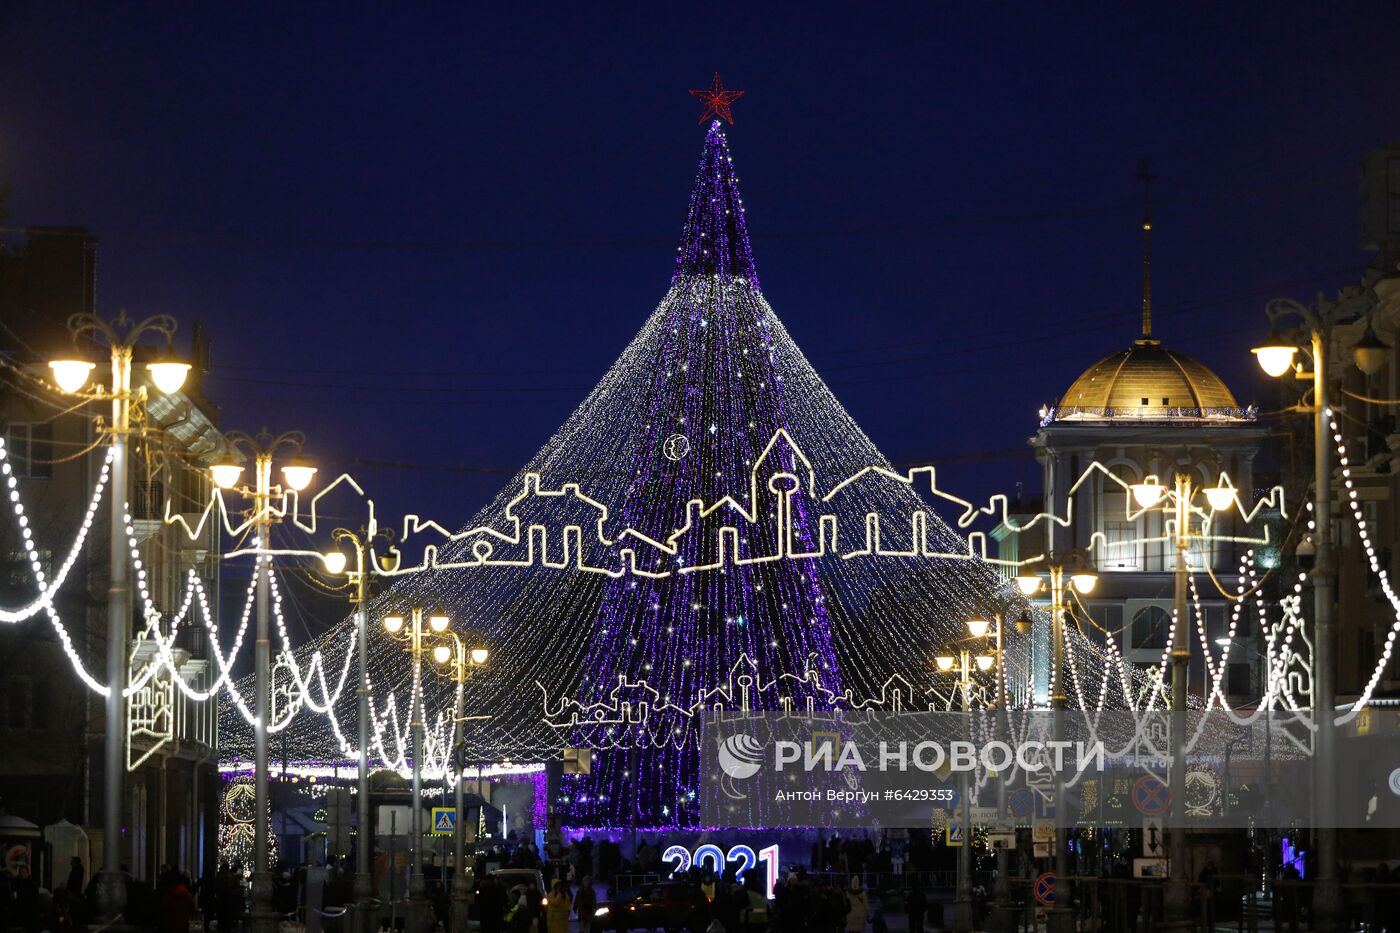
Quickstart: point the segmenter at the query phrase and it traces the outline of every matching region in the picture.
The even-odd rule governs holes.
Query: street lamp
[[[488,650],[477,643],[468,650],[455,635],[447,632],[451,619],[439,610],[427,611],[416,607],[411,610],[406,624],[403,614],[388,614],[383,621],[385,631],[392,637],[405,642],[412,659],[412,689],[417,698],[411,709],[412,751],[412,796],[409,900],[410,904],[409,929],[422,931],[426,924],[425,902],[426,884],[423,872],[421,812],[424,706],[422,690],[422,661],[425,650],[433,648],[432,656],[440,663],[451,662],[455,656],[464,666],[469,654],[484,657]],[[462,695],[459,689],[455,720],[462,719],[461,705]],[[449,639],[447,643],[433,643],[433,634],[444,635]],[[445,662],[439,656],[438,647],[449,647]],[[457,820],[459,840],[461,830],[462,816],[459,808]],[[466,668],[454,666],[454,671],[460,670],[464,683]],[[465,903],[460,913],[465,922]],[[454,900],[459,896],[454,885]],[[459,807],[461,779],[459,773]]]
[[[1051,551],[1045,558],[1051,599],[1052,647],[1050,697],[1052,712],[1052,734],[1055,741],[1063,740],[1066,699],[1063,682],[1064,654],[1064,615],[1066,608],[1066,578],[1075,591],[1087,596],[1097,585],[1097,574],[1084,552],[1077,550]],[[1073,911],[1069,904],[1067,841],[1064,824],[1065,814],[1059,811],[1063,800],[1063,773],[1057,768],[1054,772],[1054,797],[1057,809],[1054,862],[1056,875],[1055,904],[1049,914],[1049,933],[1072,933],[1075,923]],[[1039,574],[1023,570],[1016,578],[1019,590],[1026,598],[1035,595],[1045,582]]]
[[[973,929],[973,902],[971,874],[970,790],[967,771],[959,772],[959,818],[963,834],[963,843],[958,852],[957,871],[957,889],[955,903],[955,928],[960,931]],[[974,685],[972,673],[974,663],[978,670],[985,671],[991,668],[996,659],[990,655],[980,653],[975,655],[968,647],[962,647],[957,656],[941,655],[934,659],[940,673],[950,673],[957,666],[957,687],[961,694],[961,709],[965,734],[970,735],[971,692]],[[974,640],[986,637],[989,624],[985,619],[973,618],[966,622]]]
[[[1196,487],[1192,469],[1201,464],[1189,458],[1178,459],[1172,487],[1163,486],[1154,475],[1129,487],[1134,499],[1144,512],[1159,510],[1167,516],[1168,537],[1172,540],[1176,556],[1174,572],[1174,632],[1171,653],[1172,670],[1173,754],[1170,774],[1172,827],[1169,837],[1169,876],[1163,899],[1168,919],[1184,923],[1191,915],[1191,894],[1186,874],[1187,862],[1184,816],[1185,760],[1187,693],[1189,675],[1190,639],[1188,560],[1192,537],[1201,537],[1192,528],[1193,517],[1198,515],[1208,522],[1219,512],[1227,511],[1235,503],[1235,491],[1223,473],[1214,486]],[[1197,492],[1202,494],[1209,512],[1194,503]]]
[[[124,518],[131,491],[127,460],[128,436],[141,430],[132,428],[132,412],[147,401],[147,387],[132,385],[132,364],[139,339],[148,332],[164,336],[167,354],[161,369],[148,369],[157,390],[165,394],[180,390],[189,365],[173,362],[168,354],[177,325],[174,318],[161,313],[135,323],[123,310],[110,323],[90,313],[73,314],[66,323],[75,342],[84,334],[106,344],[110,352],[110,383],[82,397],[90,399],[109,399],[113,409],[110,423],[102,429],[111,448],[110,473],[112,503],[110,532],[104,752],[105,783],[103,801],[103,865],[97,880],[97,904],[100,917],[116,918],[126,902],[126,888],[121,866],[125,717],[125,691],[130,638],[131,596],[129,578],[130,556]],[[94,362],[75,356],[49,363],[57,386],[67,394],[81,394],[95,367]]]
[[[995,705],[1004,718],[1009,716],[1010,701],[1005,673],[1005,624],[1008,611],[1015,607],[1011,600],[1005,599],[1000,601],[993,614],[993,624],[990,628],[994,641],[991,655],[979,655],[976,659],[979,670],[985,671],[995,665],[997,680]],[[996,878],[994,885],[994,907],[991,920],[991,929],[997,931],[1013,931],[1016,927],[1018,913],[1012,903],[1007,847],[995,846]],[[997,774],[997,803],[999,830],[1004,830],[1007,818],[1007,774]],[[1033,626],[1029,610],[1023,608],[1014,624],[1020,635],[1027,636],[1032,632]],[[974,624],[980,617],[969,622],[969,631],[975,636],[979,636],[979,630],[986,631],[982,626]],[[1011,724],[1007,717],[1006,730],[1010,734]]]
[[[252,499],[251,521],[256,541],[256,610],[254,735],[255,741],[255,819],[254,824],[251,923],[251,933],[276,933],[279,919],[273,903],[273,881],[268,860],[269,827],[268,748],[268,725],[270,709],[270,648],[269,615],[270,532],[273,522],[280,519],[271,506],[274,495],[286,493],[283,487],[272,482],[273,458],[280,449],[287,448],[299,459],[306,438],[300,431],[285,432],[274,437],[265,428],[255,436],[233,430],[225,434],[230,456],[239,451],[254,461],[254,485],[237,486],[243,468],[229,458],[211,467],[211,475],[218,488]],[[299,492],[308,486],[316,470],[294,459],[280,470],[288,488]]]
[[[1335,301],[1319,297],[1311,307],[1283,297],[1270,301],[1266,308],[1273,329],[1269,357],[1256,349],[1256,356],[1267,375],[1278,377],[1288,370],[1278,363],[1287,352],[1289,364],[1299,349],[1297,343],[1279,336],[1278,321],[1289,316],[1301,321],[1312,363],[1314,465],[1313,548],[1312,586],[1314,595],[1313,680],[1312,698],[1316,732],[1313,751],[1315,810],[1317,824],[1317,870],[1313,904],[1315,928],[1329,933],[1340,928],[1342,907],[1340,881],[1337,872],[1337,844],[1335,824],[1335,673],[1333,669],[1333,631],[1332,606],[1334,594],[1331,515],[1330,388],[1327,368],[1336,326],[1368,319],[1367,336],[1353,350],[1353,360],[1364,373],[1376,372],[1384,361],[1383,346],[1369,329],[1369,316],[1374,309],[1373,292],[1350,289]],[[1299,379],[1309,378],[1299,367]],[[1298,411],[1310,411],[1301,404]]]
[[[452,907],[450,917],[451,933],[466,933],[468,926],[468,904],[472,885],[466,868],[465,823],[465,730],[464,687],[473,669],[483,667],[489,661],[489,650],[477,633],[468,633],[466,641],[454,633],[448,632],[449,643],[435,645],[433,652],[434,661],[447,670],[447,674],[457,685],[452,747],[455,753],[456,771],[455,799],[456,819],[454,827],[454,878],[451,891]]]
[[[372,933],[367,911],[373,891],[370,856],[374,836],[371,821],[368,770],[369,740],[368,677],[368,613],[369,581],[378,566],[390,571],[397,567],[384,567],[383,560],[376,558],[372,547],[377,537],[389,538],[388,529],[353,531],[338,527],[331,536],[338,547],[323,556],[326,568],[333,576],[344,572],[349,564],[340,544],[348,545],[355,557],[354,567],[349,571],[347,584],[356,618],[359,677],[357,688],[357,718],[358,742],[356,871],[353,889],[356,905],[353,933]]]

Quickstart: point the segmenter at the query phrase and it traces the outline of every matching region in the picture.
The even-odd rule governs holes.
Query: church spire
[[[1143,242],[1142,341],[1152,341],[1151,242],[1151,209],[1150,190],[1151,182],[1157,177],[1150,172],[1151,157],[1143,157],[1138,162],[1136,176],[1143,184],[1144,202],[1142,226]]]

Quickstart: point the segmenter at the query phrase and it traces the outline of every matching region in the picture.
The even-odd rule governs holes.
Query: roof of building
[[[1178,420],[1217,422],[1240,422],[1254,420],[1254,410],[1241,408],[1224,382],[1209,368],[1195,359],[1164,347],[1156,340],[1144,338],[1090,366],[1071,385],[1054,408],[1046,413],[1044,422]]]

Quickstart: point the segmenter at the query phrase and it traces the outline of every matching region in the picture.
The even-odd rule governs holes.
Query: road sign
[[[1142,825],[1142,853],[1144,857],[1154,858],[1165,856],[1163,822],[1160,817],[1144,817]]]
[[[1133,878],[1167,878],[1169,871],[1169,864],[1167,858],[1133,858]]]
[[[1055,900],[1055,891],[1056,874],[1052,872],[1046,872],[1037,877],[1034,883],[1034,892],[1037,902],[1044,906],[1053,907]]]
[[[973,806],[969,808],[970,810],[970,816],[971,822],[975,825],[984,825],[992,823],[999,819],[999,814],[997,808],[992,806]]]
[[[1016,835],[1014,831],[997,832],[989,831],[986,835],[986,839],[988,846],[994,850],[1001,849],[1011,850],[1016,848]]]
[[[446,835],[455,833],[457,813],[455,807],[433,807],[431,811],[431,826],[430,833],[436,835]]]
[[[1012,791],[1008,798],[1008,805],[1012,816],[1023,819],[1029,817],[1034,813],[1035,807],[1034,793],[1029,788],[1019,788]]]
[[[950,821],[946,826],[945,835],[945,841],[948,846],[962,846],[964,843],[964,826],[959,822],[954,822]]]
[[[1170,807],[1170,791],[1157,777],[1150,775],[1144,775],[1133,784],[1132,797],[1135,807],[1146,816],[1162,816]]]

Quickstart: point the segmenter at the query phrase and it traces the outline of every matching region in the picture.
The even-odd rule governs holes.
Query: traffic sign
[[[945,841],[948,846],[962,846],[964,843],[964,826],[959,822],[954,822],[950,821],[946,826],[946,834]]]
[[[1144,857],[1165,857],[1163,823],[1161,817],[1144,817],[1142,825],[1142,853]]]
[[[1157,777],[1150,775],[1144,775],[1133,784],[1132,797],[1135,807],[1146,816],[1162,816],[1170,807],[1170,791]]]
[[[1004,849],[1011,850],[1016,848],[1016,835],[1014,831],[988,831],[986,835],[986,839],[988,846],[994,850],[999,849]]]
[[[1036,900],[1043,906],[1053,907],[1055,900],[1055,892],[1056,874],[1052,872],[1046,872],[1037,877],[1034,884],[1034,892]]]
[[[455,833],[457,812],[454,807],[433,807],[431,813],[431,826],[430,833],[437,835],[446,835]]]
[[[972,806],[970,809],[970,816],[971,822],[975,825],[985,825],[993,823],[1000,817],[997,808],[993,806]]]
[[[1031,816],[1035,809],[1035,800],[1033,792],[1027,788],[1019,788],[1012,791],[1008,798],[1008,804],[1011,814],[1015,817],[1023,819]]]

